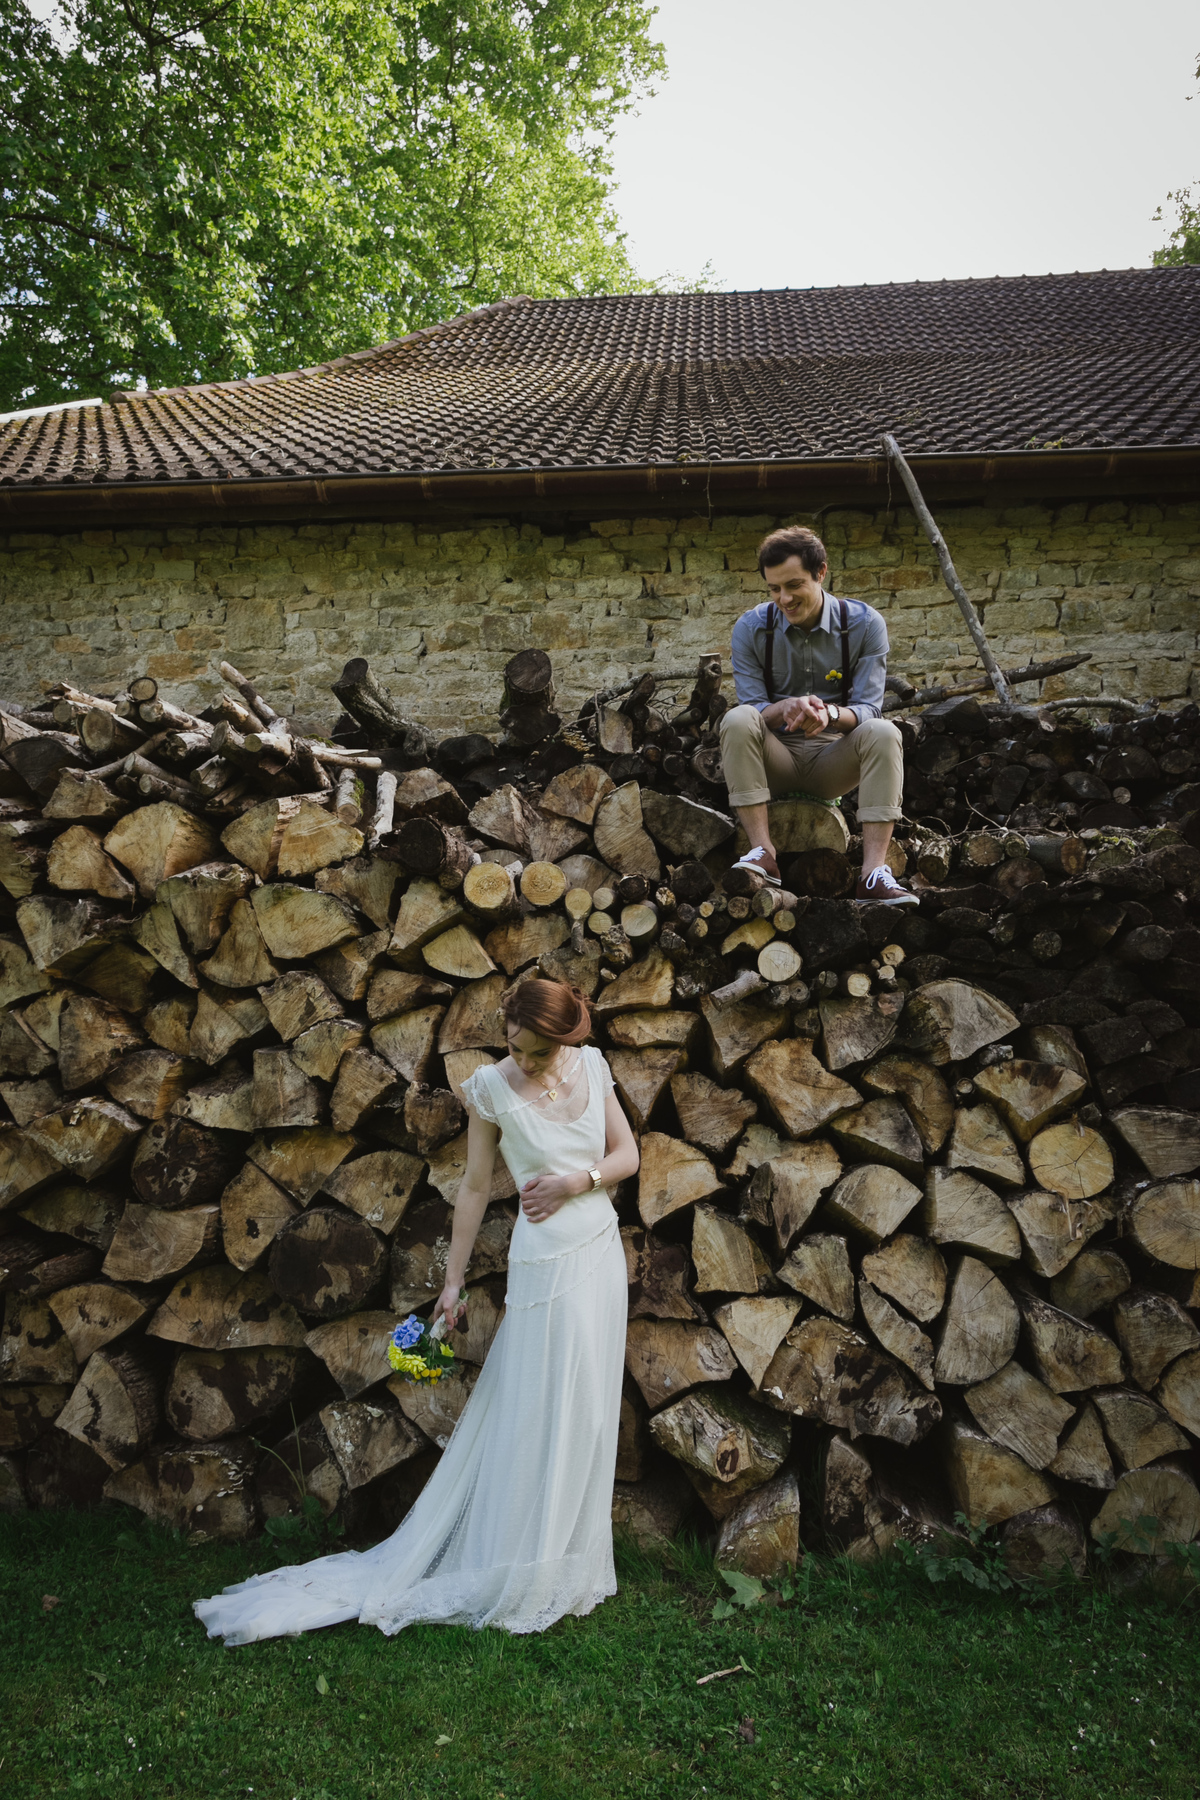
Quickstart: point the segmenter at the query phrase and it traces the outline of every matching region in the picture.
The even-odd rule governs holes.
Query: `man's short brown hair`
[[[827,564],[827,553],[824,545],[816,534],[804,527],[795,526],[774,530],[761,541],[758,551],[758,567],[761,576],[767,567],[779,565],[796,555],[809,575],[816,577]]]

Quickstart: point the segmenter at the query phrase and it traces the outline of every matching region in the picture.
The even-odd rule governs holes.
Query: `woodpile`
[[[921,896],[914,910],[856,905],[854,810],[788,799],[772,809],[783,887],[733,868],[738,842],[716,754],[724,671],[708,656],[669,704],[649,675],[561,720],[548,656],[527,650],[506,669],[499,735],[430,740],[357,660],[334,687],[344,712],[328,739],[297,731],[235,668],[203,714],[184,713],[142,678],[111,698],[54,685],[36,705],[0,705],[0,1504],[11,1508],[123,1501],[200,1536],[240,1538],[312,1495],[361,1535],[394,1528],[437,1462],[501,1320],[515,1190],[500,1166],[474,1256],[456,1374],[432,1390],[392,1379],[383,1355],[389,1323],[439,1293],[466,1148],[462,1081],[504,1051],[500,996],[521,973],[561,973],[594,999],[596,1034],[641,1147],[641,1172],[617,1196],[629,1272],[629,1335],[614,1519],[643,1537],[708,1518],[725,1562],[770,1572],[822,1535],[860,1558],[946,1530],[956,1510],[999,1527],[1013,1568],[1082,1567],[1087,1539],[1156,1518],[1159,1543],[1200,1533],[1200,927],[1200,711],[1194,706],[1097,725],[1082,713],[908,690],[906,811],[892,859]]]

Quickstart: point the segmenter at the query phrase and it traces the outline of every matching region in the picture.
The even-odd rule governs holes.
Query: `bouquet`
[[[387,1348],[390,1367],[407,1380],[435,1382],[448,1372],[455,1358],[454,1350],[444,1342],[446,1328],[444,1314],[431,1327],[412,1313],[394,1328]]]

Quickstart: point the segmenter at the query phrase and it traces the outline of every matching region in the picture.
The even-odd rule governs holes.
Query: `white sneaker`
[[[899,884],[887,866],[882,864],[858,881],[855,900],[900,906],[919,905],[919,897]]]
[[[770,851],[761,846],[755,846],[739,859],[733,867],[751,870],[761,875],[772,885],[781,886],[780,872],[775,858]]]

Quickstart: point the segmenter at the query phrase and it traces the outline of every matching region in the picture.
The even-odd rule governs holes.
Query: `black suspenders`
[[[844,599],[840,596],[834,596],[838,617],[841,651],[840,678],[840,700],[842,705],[849,706],[852,670],[850,666],[849,647],[848,614]],[[773,662],[774,638],[779,614],[775,605],[771,602],[766,628],[766,638],[763,663],[764,681],[769,703],[774,703],[776,699]]]

